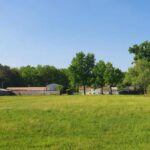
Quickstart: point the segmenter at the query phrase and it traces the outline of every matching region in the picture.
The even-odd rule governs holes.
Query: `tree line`
[[[132,63],[132,67],[126,72],[122,72],[119,68],[114,67],[112,63],[108,62],[104,62],[103,60],[96,61],[94,54],[90,53],[84,54],[86,53],[82,52],[77,53],[75,57],[73,58],[69,67],[64,69],[59,69],[53,66],[47,65],[39,65],[35,67],[29,65],[18,68],[13,68],[4,65],[0,65],[0,85],[3,89],[9,86],[45,86],[51,83],[56,83],[62,85],[66,89],[78,90],[80,86],[84,86],[84,94],[86,94],[86,87],[89,86],[95,88],[101,88],[101,94],[103,94],[103,86],[109,86],[109,93],[112,94],[112,87],[116,86],[119,87],[132,86],[136,89],[142,89],[146,95],[148,88],[150,84],[150,42],[146,41],[138,45],[136,44],[129,48],[129,53],[134,54],[134,59]]]
[[[24,86],[45,86],[48,84],[52,83],[56,83],[62,85],[65,89],[78,91],[79,87],[82,86],[84,87],[84,94],[86,94],[86,86],[90,86],[94,88],[101,88],[101,94],[103,94],[103,87],[107,84],[110,88],[110,95],[112,92],[111,87],[113,86],[117,86],[122,83],[124,75],[124,73],[118,68],[113,67],[113,66],[110,62],[106,63],[105,62],[101,60],[98,62],[96,62],[94,54],[89,53],[87,54],[82,53],[84,52],[80,52],[76,54],[76,55],[73,59],[69,67],[65,69],[59,69],[53,66],[45,65],[46,66],[39,65],[35,67],[31,66],[26,66],[18,68],[12,68],[8,66],[0,65],[0,78],[1,88],[5,88],[9,86],[15,86],[19,87]]]
[[[140,44],[136,44],[131,47],[130,46],[128,50],[130,54],[133,54],[134,58],[132,63],[132,67],[129,68],[127,72],[123,72],[118,68],[113,67],[113,66],[110,62],[106,63],[104,61],[100,60],[99,62],[95,63],[95,59],[93,54],[88,54],[86,55],[82,52],[78,53],[74,59],[73,57],[72,63],[70,67],[70,69],[72,73],[72,81],[79,86],[80,85],[84,86],[84,93],[86,93],[85,88],[87,86],[92,86],[95,88],[99,87],[100,89],[101,87],[101,94],[103,94],[103,88],[104,86],[108,86],[111,88],[110,89],[109,93],[112,94],[111,86],[116,86],[120,88],[120,89],[128,86],[132,86],[134,89],[134,91],[136,91],[140,93],[144,93],[145,95],[149,92],[150,95],[150,43],[149,41],[145,41]]]
[[[8,66],[0,65],[0,79],[1,87],[4,88],[8,87],[9,86],[19,86],[17,87],[26,86],[45,86],[50,83],[56,83],[62,85],[67,88],[69,86],[69,82],[67,73],[67,69],[57,69],[57,68],[53,66],[45,65],[46,66],[39,65],[35,67],[31,66],[26,66],[18,68],[11,68]]]
[[[82,52],[80,52],[76,54],[76,55],[73,59],[69,68],[70,74],[70,80],[73,86],[77,87],[82,86],[84,87],[84,94],[86,94],[86,86],[89,86],[95,88],[101,88],[101,94],[103,94],[103,87],[105,86],[109,86],[109,93],[112,94],[112,87],[114,86],[118,86],[123,82],[124,76],[124,72],[122,72],[119,68],[115,68],[110,62],[106,63],[102,60],[100,60],[97,62],[96,63],[94,54],[88,53],[87,55]]]

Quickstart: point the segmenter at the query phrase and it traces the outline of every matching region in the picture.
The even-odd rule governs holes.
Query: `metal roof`
[[[46,87],[8,87],[7,90],[16,91],[46,91]]]

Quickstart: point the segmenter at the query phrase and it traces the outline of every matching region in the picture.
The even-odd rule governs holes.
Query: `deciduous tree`
[[[74,85],[75,84],[79,86],[83,86],[84,88],[84,96],[86,93],[86,86],[91,85],[92,73],[93,68],[95,64],[95,58],[93,54],[89,53],[86,55],[82,52],[78,52],[80,53],[77,53],[75,57],[73,59],[69,68]]]
[[[104,78],[106,67],[105,62],[101,60],[100,62],[99,60],[98,64],[97,62],[93,70],[93,81],[92,79],[94,88],[99,88],[97,87],[101,88],[101,89],[100,93],[103,94],[103,88],[105,84],[105,78]]]
[[[141,59],[145,60],[150,61],[150,42],[148,41],[146,41],[138,45],[137,44],[132,46],[132,47],[129,48],[129,52],[132,54],[134,54],[134,60],[138,60]]]

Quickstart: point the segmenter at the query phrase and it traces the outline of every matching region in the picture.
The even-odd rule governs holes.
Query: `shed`
[[[58,87],[61,86],[61,85],[53,83],[52,84],[48,84],[46,87],[48,92],[49,91],[58,91]]]

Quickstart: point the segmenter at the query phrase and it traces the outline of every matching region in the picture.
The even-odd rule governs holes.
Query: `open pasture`
[[[26,150],[30,149],[41,150],[114,150],[150,150],[150,98],[142,96],[13,96],[11,97],[0,97],[0,149],[5,150]]]

